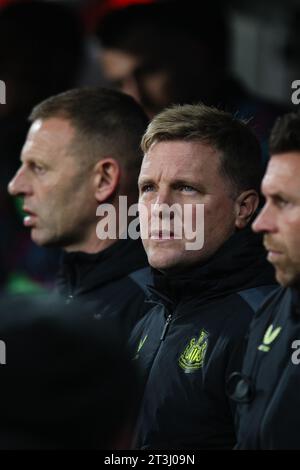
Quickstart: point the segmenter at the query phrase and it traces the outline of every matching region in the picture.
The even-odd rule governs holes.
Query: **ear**
[[[236,217],[235,221],[235,225],[237,229],[242,229],[248,224],[256,210],[258,206],[259,202],[259,198],[258,193],[254,190],[248,190],[241,193],[237,198],[235,203]]]
[[[116,191],[119,184],[121,171],[119,163],[115,159],[111,158],[105,158],[98,161],[94,168],[94,177],[95,197],[98,203],[102,203],[108,200]]]

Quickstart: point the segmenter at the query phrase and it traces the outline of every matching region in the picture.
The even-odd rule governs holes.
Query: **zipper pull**
[[[69,294],[66,300],[66,304],[69,304],[74,300],[74,296],[71,294]]]
[[[160,340],[163,341],[167,332],[172,316],[170,313],[167,318],[161,335]]]

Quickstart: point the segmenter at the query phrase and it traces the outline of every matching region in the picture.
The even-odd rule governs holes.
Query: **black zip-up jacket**
[[[259,236],[251,233],[249,228],[232,236],[209,261],[202,265],[194,268],[179,276],[172,277],[156,272],[154,276],[154,288],[150,288],[151,294],[149,300],[154,306],[136,326],[131,334],[130,347],[141,374],[143,386],[140,414],[137,421],[135,447],[145,449],[232,448],[236,442],[233,419],[233,411],[225,392],[226,380],[230,373],[241,366],[241,352],[240,345],[254,313],[267,294],[275,288],[273,269],[265,260],[265,253]]]
[[[95,318],[109,318],[119,324],[123,332],[130,331],[137,322],[149,308],[145,308],[146,284],[151,283],[151,275],[146,256],[140,240],[135,241],[128,239],[119,240],[106,249],[96,254],[89,254],[81,252],[63,253],[61,270],[57,282],[58,293],[66,298],[68,303],[74,298],[89,304],[95,312]]]
[[[239,374],[234,398],[240,401],[237,406],[237,418],[238,440],[237,449],[300,449],[300,437],[299,433],[300,425],[300,297],[298,292],[290,288],[280,288],[274,294],[270,296],[255,317],[251,325],[246,353],[241,375]]]

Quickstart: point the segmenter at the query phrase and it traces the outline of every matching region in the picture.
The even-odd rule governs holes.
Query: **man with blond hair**
[[[157,115],[149,125],[142,141],[144,157],[138,181],[141,231],[144,245],[154,276],[154,287],[149,289],[149,301],[153,304],[152,308],[136,326],[131,336],[130,345],[143,380],[141,407],[136,427],[135,447],[144,449],[155,448],[167,449],[200,448],[232,448],[236,442],[231,407],[225,392],[226,379],[240,362],[242,354],[240,346],[252,316],[267,293],[274,288],[273,272],[265,261],[261,237],[252,233],[249,224],[258,207],[261,172],[261,159],[259,143],[247,125],[228,113],[202,105],[172,106]]]

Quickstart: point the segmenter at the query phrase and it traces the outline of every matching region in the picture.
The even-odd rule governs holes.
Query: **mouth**
[[[282,251],[276,247],[274,247],[265,241],[264,244],[263,242],[265,248],[268,253],[277,254],[282,254]]]
[[[276,251],[272,249],[268,249],[267,252],[268,250],[267,260],[274,263],[277,260],[281,257],[282,257],[283,253],[279,251]]]

